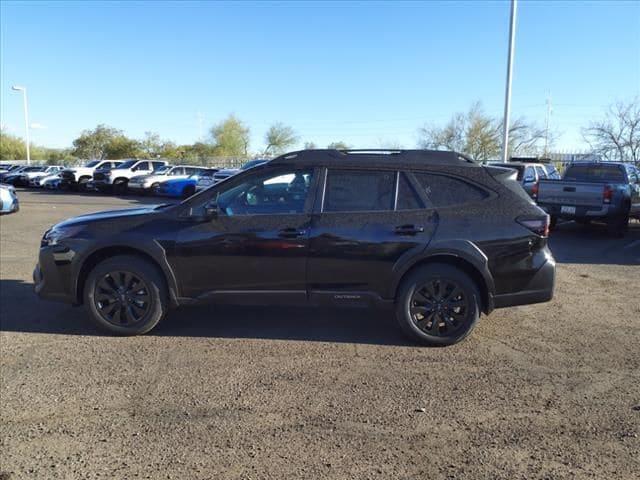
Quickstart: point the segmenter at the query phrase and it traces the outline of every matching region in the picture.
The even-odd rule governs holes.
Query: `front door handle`
[[[294,228],[286,228],[279,231],[278,236],[284,238],[295,238],[303,236],[305,236],[307,232],[306,230]]]
[[[395,233],[399,235],[415,235],[419,233],[423,233],[424,231],[424,227],[420,226],[416,226],[411,224],[406,224],[408,225],[403,225],[395,227]]]

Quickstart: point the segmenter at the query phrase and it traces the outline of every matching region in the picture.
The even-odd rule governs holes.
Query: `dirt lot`
[[[236,479],[333,478],[427,479],[638,478],[640,460],[640,224],[635,224],[626,239],[609,240],[604,232],[568,224],[560,226],[550,242],[559,262],[556,296],[551,303],[496,311],[482,320],[470,339],[450,348],[423,348],[407,344],[388,312],[357,310],[231,308],[194,307],[178,310],[152,335],[135,338],[106,337],[89,326],[82,309],[38,300],[32,292],[31,276],[42,232],[52,224],[72,215],[134,204],[140,199],[20,192],[21,212],[0,219],[0,340],[1,344],[0,479],[111,479]]]

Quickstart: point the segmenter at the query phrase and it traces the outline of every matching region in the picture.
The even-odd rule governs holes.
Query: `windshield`
[[[90,168],[95,166],[100,162],[97,160],[93,160],[95,161],[88,162],[85,166],[86,168]]]
[[[39,167],[28,167],[23,170],[23,172],[37,172],[42,171],[46,168],[41,166]]]
[[[134,160],[129,160],[131,161],[126,161],[114,168],[117,169],[125,169],[129,168],[137,162]]]
[[[156,169],[153,173],[157,175],[162,175],[166,174],[169,170],[173,168],[172,166],[166,165],[164,166],[162,166]]]
[[[208,170],[198,174],[200,178],[207,177],[213,177],[213,175],[217,172],[214,170]]]

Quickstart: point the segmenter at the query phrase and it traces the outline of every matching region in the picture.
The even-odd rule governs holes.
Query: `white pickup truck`
[[[63,170],[60,174],[60,188],[65,189],[76,189],[82,191],[86,189],[88,183],[92,178],[94,174],[97,170],[114,168],[121,164],[123,161],[103,160],[92,160],[82,167],[76,167]]]
[[[104,170],[96,171],[93,176],[93,183],[96,188],[101,191],[112,191],[116,193],[122,194],[127,192],[129,180],[137,176],[152,174],[156,170],[166,165],[167,161],[153,160],[127,160],[116,167],[108,170]]]

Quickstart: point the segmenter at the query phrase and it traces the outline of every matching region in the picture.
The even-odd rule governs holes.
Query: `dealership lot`
[[[82,309],[38,300],[32,292],[31,275],[42,233],[52,224],[72,215],[165,201],[148,197],[123,197],[20,191],[21,212],[0,218],[0,315],[1,431],[0,473],[9,478],[512,478],[632,478],[640,468],[640,226],[634,223],[625,239],[613,240],[605,230],[562,224],[550,239],[558,263],[556,297],[551,303],[501,310],[483,318],[471,338],[449,348],[423,348],[407,343],[388,312],[300,308],[196,307],[178,309],[149,337],[119,338],[102,335],[89,324]]]

